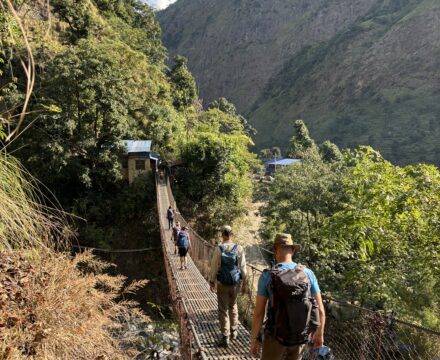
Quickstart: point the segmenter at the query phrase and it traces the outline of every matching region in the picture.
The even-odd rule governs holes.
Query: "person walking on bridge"
[[[175,247],[175,254],[177,254],[178,249],[177,245],[177,241],[179,234],[181,230],[180,222],[178,221],[176,221],[175,225],[173,228],[171,240],[174,243]]]
[[[167,217],[169,228],[170,229],[172,228],[174,220],[174,215],[175,217],[174,210],[172,208],[171,204],[167,210]]]
[[[314,347],[319,349],[323,344],[325,321],[325,312],[318,282],[314,273],[308,268],[293,262],[293,257],[300,248],[300,244],[294,244],[290,234],[277,234],[274,243],[274,248],[276,263],[271,270],[264,271],[259,279],[258,288],[251,333],[250,354],[257,358],[262,344],[262,360],[299,360],[304,349],[304,344],[311,341]],[[261,332],[267,306],[267,319],[264,331],[264,340],[261,339]]]
[[[187,255],[188,251],[191,247],[190,235],[189,234],[187,226],[183,226],[177,237],[176,244],[180,258],[181,270],[186,269],[187,269]]]
[[[223,242],[215,249],[212,257],[209,277],[210,283],[210,287],[213,292],[217,289],[218,307],[218,313],[222,338],[219,345],[223,347],[228,347],[230,338],[236,339],[238,335],[238,312],[237,299],[240,289],[245,290],[245,281],[247,276],[245,255],[243,248],[239,245],[233,242],[233,234],[231,226],[224,226],[222,233]]]

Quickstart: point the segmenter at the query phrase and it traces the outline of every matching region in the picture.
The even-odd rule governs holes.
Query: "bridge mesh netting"
[[[348,303],[324,297],[327,317],[325,333],[325,343],[332,349],[335,360],[440,360],[440,333],[411,323],[399,320],[392,316],[377,311],[373,311]],[[240,355],[222,354],[215,351],[215,339],[208,338],[217,330],[211,328],[208,332],[202,328],[196,329],[197,314],[182,313],[192,320],[193,328],[186,331],[186,337],[191,336],[197,338],[199,346],[192,345],[193,351],[189,351],[187,346],[185,358],[190,358],[196,353],[204,358],[221,359],[242,359],[249,358],[245,354],[248,348],[249,333],[242,329],[241,334],[245,339],[238,345],[241,349]],[[209,271],[209,264],[215,245],[208,242],[196,233],[178,212],[176,217],[182,225],[189,226],[192,246],[191,257],[200,274],[206,279]],[[256,293],[256,287],[259,276],[262,271],[261,265],[256,266],[249,264],[248,288],[246,294],[240,297],[239,302],[241,313],[241,322],[249,329]],[[167,194],[166,201],[176,209],[176,203],[169,184],[163,187]],[[164,217],[166,212],[162,211],[159,216]],[[204,345],[200,343],[200,337],[203,338]],[[206,332],[198,335],[197,331]],[[210,341],[212,346],[206,346]]]

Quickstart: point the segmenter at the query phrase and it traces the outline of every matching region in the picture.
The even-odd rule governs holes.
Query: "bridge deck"
[[[208,359],[251,359],[248,352],[249,348],[249,332],[240,322],[239,329],[239,335],[237,340],[232,340],[228,348],[223,348],[216,346],[221,338],[217,313],[217,299],[216,295],[210,291],[208,284],[190,257],[188,256],[188,270],[180,270],[180,261],[178,256],[174,254],[174,246],[171,240],[172,235],[171,230],[168,230],[168,222],[166,218],[166,210],[170,203],[166,186],[162,184],[158,184],[158,203],[160,218],[160,225],[165,237],[164,236],[166,255],[170,261],[172,271],[174,275],[180,295],[184,298],[187,306],[189,315],[194,324],[197,335]]]

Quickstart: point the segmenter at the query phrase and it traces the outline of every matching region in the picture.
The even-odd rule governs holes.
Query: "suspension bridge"
[[[228,348],[219,347],[220,336],[217,307],[217,296],[210,289],[206,279],[209,269],[209,263],[215,246],[205,240],[189,227],[192,245],[191,254],[188,258],[188,269],[180,271],[180,260],[174,253],[174,244],[171,239],[172,232],[168,227],[168,222],[165,215],[168,205],[177,208],[170,186],[165,178],[162,182],[157,178],[156,186],[158,215],[159,215],[161,240],[165,266],[172,301],[179,324],[181,343],[181,351],[183,359],[216,359],[220,360],[251,359],[249,352],[250,333],[247,327],[240,323],[237,340],[232,340]],[[398,320],[392,316],[362,308],[345,302],[339,302],[328,298],[326,302],[327,321],[325,334],[326,344],[333,348],[336,360],[397,360],[401,359],[416,360],[440,360],[440,333],[408,322]],[[262,271],[249,263],[251,277],[247,294],[239,299],[245,309],[242,317],[249,323],[255,294],[256,275]],[[189,225],[178,211],[176,217],[182,225]]]

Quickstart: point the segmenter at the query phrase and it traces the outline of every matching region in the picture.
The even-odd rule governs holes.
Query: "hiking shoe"
[[[238,330],[232,330],[231,333],[231,338],[232,340],[236,340],[238,337]]]
[[[229,337],[227,336],[223,336],[219,343],[219,346],[222,347],[227,348],[229,345]]]

